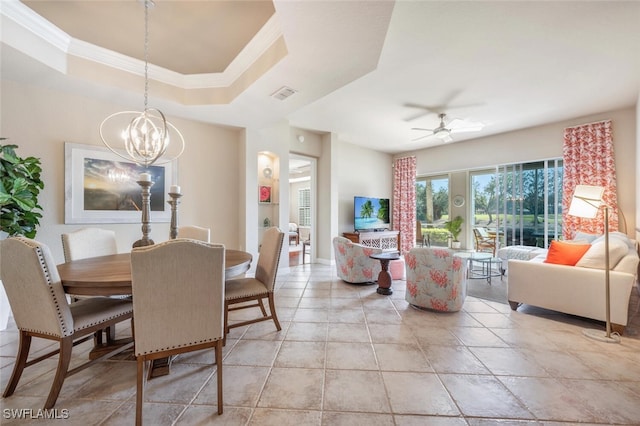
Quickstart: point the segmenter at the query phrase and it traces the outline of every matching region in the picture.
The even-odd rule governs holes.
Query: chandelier
[[[181,145],[177,154],[171,158],[166,159],[156,164],[163,164],[178,158],[184,150],[184,139],[179,130],[168,121],[160,110],[148,107],[148,21],[149,7],[154,5],[153,0],[144,0],[145,9],[144,60],[144,111],[125,111],[117,112],[105,118],[100,126],[100,136],[103,142],[113,153],[126,160],[132,161],[142,166],[147,167],[157,162],[166,152],[171,140],[171,135],[177,138]],[[113,136],[114,132],[117,136],[108,137],[107,133]]]

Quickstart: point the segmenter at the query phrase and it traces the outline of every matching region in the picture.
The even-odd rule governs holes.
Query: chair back
[[[178,238],[185,238],[197,240],[206,242],[210,242],[210,229],[193,225],[187,225],[183,226],[178,226]]]
[[[467,265],[465,260],[455,255],[454,251],[444,248],[416,247],[405,254],[406,281],[407,287],[405,298],[411,304],[440,311],[457,311],[461,309],[466,297],[466,275]]]
[[[277,227],[270,227],[265,232],[260,250],[255,274],[255,278],[264,284],[269,292],[273,291],[275,283],[279,261],[283,243],[284,235]]]
[[[309,226],[300,226],[299,225],[298,230],[300,241],[310,241],[311,239],[311,227]]]
[[[225,249],[223,245],[216,245],[188,239],[174,239],[163,243],[133,249],[131,255],[132,285],[135,339],[135,352],[136,356],[223,339],[224,309],[224,277]]]
[[[73,334],[74,323],[55,262],[48,247],[40,242],[22,237],[12,237],[2,241],[2,251],[1,262],[2,280],[13,314],[18,329],[36,332],[57,337],[65,337]]]
[[[482,227],[475,227],[474,230],[474,232],[477,238],[484,239],[490,238],[489,234],[486,228]]]
[[[333,240],[334,253],[338,277],[344,281],[351,283],[361,283],[374,281],[382,269],[379,261],[369,257],[370,255],[384,252],[381,248],[369,247],[360,244],[354,243],[350,240],[341,236],[335,236]]]
[[[115,233],[114,231],[97,228],[83,228],[72,232],[62,234],[62,243],[65,262],[81,259],[106,255],[117,254],[117,245]]]

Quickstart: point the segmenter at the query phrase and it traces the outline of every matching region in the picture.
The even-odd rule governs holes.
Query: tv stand
[[[386,230],[376,231],[370,230],[372,231],[363,231],[350,233],[346,232],[342,234],[344,237],[350,239],[352,242],[361,244],[368,247],[380,248],[386,251],[397,251],[399,246],[399,231],[390,231]]]

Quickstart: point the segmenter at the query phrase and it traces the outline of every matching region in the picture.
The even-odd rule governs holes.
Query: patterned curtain
[[[404,254],[410,250],[413,246],[415,241],[416,223],[416,196],[415,192],[416,170],[416,157],[404,157],[396,160],[394,168],[393,216],[393,226],[394,230],[398,230],[400,235],[400,253]]]
[[[611,120],[594,123],[568,128],[564,130],[563,164],[564,168],[562,205],[563,209],[563,235],[565,239],[571,239],[579,231],[601,235],[604,231],[604,209],[600,209],[595,220],[567,215],[576,184],[601,186],[605,188],[603,198],[605,203],[611,207],[609,211],[609,228],[610,232],[618,230],[618,218],[615,165],[613,142],[611,132]]]

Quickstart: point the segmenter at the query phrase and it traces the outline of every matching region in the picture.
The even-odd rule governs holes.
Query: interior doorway
[[[293,154],[291,154],[289,162],[289,224],[295,224],[298,234],[297,238],[290,234],[289,242],[290,266],[301,264],[313,263],[315,258],[314,235],[316,217],[315,213],[316,191],[315,185],[316,179],[316,158]]]

